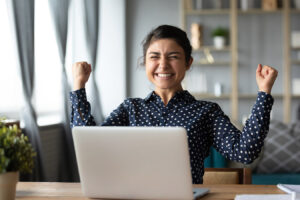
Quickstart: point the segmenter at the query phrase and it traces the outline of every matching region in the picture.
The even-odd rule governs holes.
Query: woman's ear
[[[193,57],[191,57],[189,61],[187,66],[187,70],[189,70],[193,62]]]

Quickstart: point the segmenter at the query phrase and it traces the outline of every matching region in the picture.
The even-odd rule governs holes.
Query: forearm
[[[94,119],[92,115],[91,114],[91,108],[89,103],[86,98],[86,96],[85,89],[79,89],[81,90],[77,90],[70,93],[70,98],[72,105],[71,110],[71,128],[75,126],[95,126],[96,124]]]
[[[255,105],[253,107],[250,118],[247,121],[245,126],[242,131],[242,132],[237,129],[230,123],[226,124],[226,130],[222,129],[216,133],[221,136],[215,138],[214,144],[218,150],[230,160],[234,160],[245,163],[249,163],[253,161],[259,154],[263,145],[263,142],[268,132],[269,128],[270,117],[270,113],[273,103],[273,98],[269,95],[263,92],[259,92]]]

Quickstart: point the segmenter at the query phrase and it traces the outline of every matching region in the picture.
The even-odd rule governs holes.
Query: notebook
[[[292,195],[288,194],[253,194],[249,195],[245,194],[246,195],[236,195],[235,200],[293,200],[292,197]]]
[[[299,193],[300,193],[300,185],[286,184],[277,184],[277,187],[285,192],[290,193],[294,193],[292,192]]]
[[[187,137],[185,129],[177,127],[75,127],[72,131],[77,161],[81,183],[84,195],[91,198],[143,199],[185,199],[190,200],[206,194],[209,190],[205,188],[200,188],[193,192]]]

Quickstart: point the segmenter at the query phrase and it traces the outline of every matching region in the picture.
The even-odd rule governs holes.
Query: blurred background
[[[37,161],[40,167],[32,176],[22,176],[23,180],[58,181],[79,181],[69,124],[70,122],[69,93],[72,89],[72,77],[71,73],[72,63],[80,61],[87,61],[93,65],[93,74],[87,85],[88,99],[91,103],[93,113],[99,123],[127,97],[146,97],[154,88],[146,77],[144,67],[140,65],[142,54],[141,42],[150,31],[159,25],[166,24],[177,26],[186,31],[192,43],[194,62],[182,85],[197,98],[217,102],[235,125],[241,129],[255,102],[258,88],[256,84],[255,73],[258,64],[270,65],[278,70],[279,74],[272,91],[275,101],[271,115],[272,124],[270,132],[289,133],[288,141],[292,140],[300,131],[295,129],[295,124],[299,124],[300,108],[300,2],[296,0],[101,0],[6,0],[0,0],[0,73],[1,96],[0,101],[0,116],[20,121],[24,132],[28,135],[39,155]],[[300,167],[275,170],[271,173],[297,174],[299,179]],[[289,151],[287,155],[296,155],[296,159],[300,160],[300,151]],[[264,174],[270,174],[266,168],[252,167]],[[300,139],[296,139],[296,144],[278,143],[277,146],[288,145],[300,145]],[[214,166],[210,159],[205,166]],[[230,166],[223,159],[222,165]],[[300,165],[299,161],[290,165]],[[272,162],[276,162],[272,156]]]

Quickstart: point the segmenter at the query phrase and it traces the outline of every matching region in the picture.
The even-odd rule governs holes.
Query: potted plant
[[[17,125],[9,126],[5,124],[4,118],[0,118],[0,200],[14,200],[16,191],[16,185],[19,179],[19,172],[24,173],[29,173],[32,171],[34,164],[33,158],[36,154],[33,149],[29,142],[28,137],[21,133],[21,129]]]
[[[228,36],[228,29],[220,27],[218,27],[212,31],[212,35],[215,48],[220,49],[224,48],[226,41],[226,40]]]

